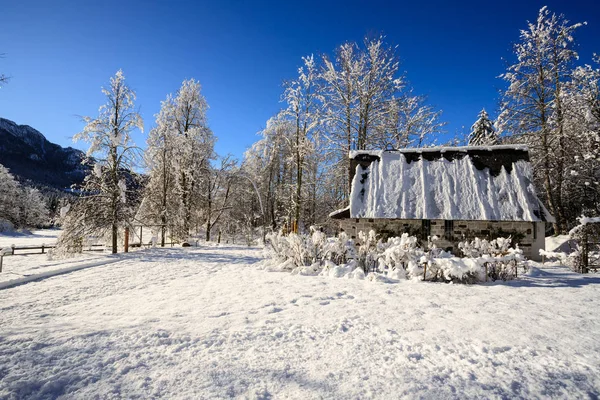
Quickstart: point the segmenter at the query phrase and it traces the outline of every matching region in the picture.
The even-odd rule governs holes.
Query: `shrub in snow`
[[[270,233],[266,235],[266,244],[265,249],[268,256],[278,262],[283,262],[288,260],[290,252],[289,249],[287,237],[280,232],[275,233]]]
[[[522,262],[524,259],[521,251],[518,246],[511,247],[511,237],[499,237],[490,241],[483,239],[476,238],[471,241],[460,242],[458,246],[465,257],[463,269],[470,272],[468,274],[462,273],[458,270],[452,270],[457,273],[456,278],[469,282],[489,279],[494,281],[500,279],[505,280],[514,279],[517,275],[519,266],[526,267]],[[448,274],[453,271],[446,268],[441,271],[443,278],[447,278]],[[478,264],[479,272],[475,272],[475,266],[470,263],[469,259],[473,259]]]
[[[420,265],[425,254],[424,250],[418,246],[418,239],[405,233],[398,237],[393,237],[389,238],[386,244],[381,246],[384,250],[379,258],[379,263],[380,271],[386,273],[390,278],[397,279],[414,277],[420,274],[423,268]]]
[[[378,263],[380,257],[383,249],[382,241],[377,239],[376,234],[372,229],[368,234],[360,231],[358,235],[360,243],[357,247],[356,259],[358,266],[362,268],[365,273],[376,270]]]
[[[490,241],[483,239],[476,238],[471,241],[460,242],[458,246],[464,257],[480,257],[486,255],[496,256],[508,254],[511,247],[512,238],[510,237],[499,237]]]
[[[327,238],[322,232],[312,229],[312,234],[292,234],[285,236],[280,233],[267,235],[267,247],[270,257],[278,263],[276,270],[291,270],[293,274],[306,275],[318,275],[332,277],[345,277],[359,279],[380,280],[422,279],[445,282],[472,283],[488,280],[506,280],[514,278],[517,274],[517,268],[523,259],[521,249],[510,247],[511,238],[498,238],[491,241],[476,239],[460,243],[459,247],[466,257],[456,257],[438,248],[435,244],[436,237],[428,238],[428,251],[418,245],[418,239],[405,233],[399,237],[391,237],[385,242],[379,239],[373,230],[368,233],[360,232],[358,246],[343,232],[336,238]]]
[[[303,267],[311,265],[316,262],[321,264],[326,261],[331,261],[338,265],[345,264],[349,260],[355,258],[356,251],[353,242],[345,233],[341,233],[337,238],[327,238],[325,234],[316,229],[311,227],[311,235],[292,233],[284,236],[281,232],[277,233],[271,233],[266,235],[266,248],[268,256],[281,264],[287,260],[292,260],[295,267]]]
[[[540,256],[542,256],[545,261],[552,260],[559,260],[561,264],[566,266],[573,267],[574,262],[574,258],[577,257],[577,249],[573,254],[568,254],[564,252],[556,252],[548,251],[541,249],[539,251]]]
[[[446,257],[440,257],[433,259],[427,263],[426,279],[435,282],[474,283],[485,280],[485,273],[478,258],[462,258],[454,257],[446,253]]]
[[[338,265],[347,263],[349,260],[354,258],[356,254],[356,250],[353,239],[352,241],[345,232],[341,232],[337,237],[327,239],[324,249],[324,258]]]

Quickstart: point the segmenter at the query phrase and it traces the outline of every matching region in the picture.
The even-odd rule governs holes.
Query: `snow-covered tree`
[[[313,56],[303,57],[303,66],[298,69],[298,78],[287,83],[282,99],[287,103],[286,114],[293,120],[295,127],[295,132],[293,145],[295,168],[294,227],[296,232],[300,221],[303,204],[303,180],[306,167],[306,159],[313,153],[314,149],[312,142],[314,131],[319,123],[318,114],[321,97],[318,86],[319,73]]]
[[[162,103],[161,110],[156,116],[156,125],[149,134],[145,156],[148,173],[148,179],[138,217],[145,222],[162,226],[161,245],[165,245],[165,228],[169,230],[171,237],[177,240],[187,240],[192,228],[198,228],[205,223],[207,189],[212,171],[211,160],[215,159],[214,148],[214,136],[207,123],[206,112],[209,106],[201,93],[201,84],[193,79],[183,81],[181,87],[174,96],[170,95]]]
[[[395,52],[395,48],[389,46],[384,43],[383,36],[375,39],[365,40],[365,51],[361,54],[360,65],[364,68],[358,76],[357,92],[358,102],[358,124],[357,149],[366,149],[373,146],[376,142],[377,127],[389,112],[389,102],[399,91],[404,85],[404,80],[399,75],[399,62]]]
[[[252,182],[257,185],[258,189],[265,199],[264,210],[267,215],[269,223],[275,230],[286,223],[290,223],[293,217],[295,208],[293,204],[294,188],[294,149],[296,126],[287,116],[284,111],[267,121],[266,128],[259,133],[263,137],[246,152],[241,169],[243,174],[248,177],[248,181],[244,182],[247,186],[246,190],[252,199]],[[255,216],[260,212],[258,203],[253,203],[253,208],[248,210],[248,216],[243,218],[247,222],[255,221]]]
[[[231,194],[233,185],[236,179],[236,167],[237,163],[231,156],[221,157],[219,167],[214,167],[209,164],[204,177],[204,189],[202,190],[206,241],[211,241],[211,232],[214,226],[218,224],[223,216],[229,209],[233,207]]]
[[[562,96],[566,82],[571,80],[573,61],[577,59],[573,34],[582,24],[571,24],[563,16],[552,13],[544,6],[539,12],[537,20],[528,24],[527,30],[521,30],[520,41],[513,46],[517,62],[507,67],[507,72],[501,75],[508,85],[503,97],[499,119],[499,131],[507,131],[515,135],[514,140],[529,145],[536,167],[534,171],[538,182],[544,189],[546,200],[551,212],[556,218],[555,231],[562,232],[566,229],[563,202],[563,184],[565,177],[566,145],[564,110]]]
[[[21,185],[5,167],[0,164],[0,232],[7,224],[19,228],[39,227],[48,223],[48,209],[46,205],[46,201],[37,189]]]
[[[75,242],[80,241],[91,235],[111,237],[112,252],[117,253],[118,229],[131,223],[133,209],[128,201],[127,181],[131,179],[131,171],[134,165],[136,150],[129,134],[135,129],[143,130],[142,118],[134,108],[135,94],[126,84],[123,72],[119,70],[111,79],[108,88],[102,88],[102,93],[106,96],[107,102],[100,107],[98,118],[84,117],[85,126],[82,132],[75,135],[73,139],[86,141],[91,144],[87,152],[88,162],[93,163],[93,167],[85,178],[82,190],[83,194],[65,217],[63,223],[64,231],[57,244],[68,252]]]
[[[177,132],[174,126],[174,103],[172,97],[168,96],[162,103],[161,109],[156,116],[156,126],[148,133],[147,146],[144,157],[148,175],[148,180],[144,192],[144,197],[137,218],[144,223],[154,225],[160,225],[160,243],[164,248],[167,225],[180,216],[181,207],[180,198],[177,194],[176,187],[178,181],[177,170],[176,146],[178,142]]]
[[[200,83],[193,79],[184,81],[173,100],[173,125],[177,133],[174,156],[176,161],[175,168],[178,175],[177,184],[177,191],[181,200],[181,212],[172,222],[174,226],[174,235],[184,240],[189,234],[191,227],[202,225],[202,216],[197,211],[202,207],[201,200],[202,181],[206,172],[207,166],[214,157],[214,136],[207,123],[206,112],[209,106],[201,93]]]
[[[19,207],[21,190],[18,182],[14,178],[7,168],[0,164],[0,230],[2,230],[2,226],[6,224],[7,222],[14,226],[18,225],[19,215]]]
[[[357,149],[366,149],[378,147],[383,142],[381,133],[388,134],[382,127],[389,118],[391,100],[400,97],[400,91],[404,85],[404,79],[399,73],[399,62],[394,48],[386,44],[383,37],[372,39],[365,39],[363,48],[354,43],[343,44],[337,49],[333,60],[325,55],[323,59],[322,75],[323,83],[323,121],[327,126],[331,154],[327,158],[333,165],[330,170],[338,176],[336,180],[345,182],[345,198],[350,191],[348,153],[354,145]]]
[[[566,217],[574,222],[579,215],[596,215],[600,213],[600,67],[600,58],[594,55],[595,67],[588,65],[578,67],[574,70],[572,80],[566,85],[566,89],[562,94],[565,124],[564,132],[568,140],[567,155],[568,165],[567,178],[565,182],[565,200]]]
[[[410,89],[401,94],[399,98],[390,99],[388,107],[390,108],[384,120],[386,122],[381,126],[382,131],[380,135],[381,141],[379,148],[386,148],[390,145],[396,149],[400,149],[408,147],[421,147],[425,143],[426,139],[442,132],[443,128],[446,124],[440,120],[441,115],[441,111],[435,111],[431,106],[426,104],[426,98],[423,96],[414,95]]]
[[[471,132],[469,136],[468,143],[469,146],[479,146],[494,145],[498,143],[498,137],[494,128],[493,123],[490,119],[488,114],[483,108],[479,113],[477,121],[471,126]]]
[[[49,213],[46,201],[38,189],[27,187],[23,187],[19,198],[20,208],[20,225],[26,227],[39,227],[48,223],[49,217]]]

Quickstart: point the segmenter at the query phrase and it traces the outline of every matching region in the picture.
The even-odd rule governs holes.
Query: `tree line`
[[[425,98],[414,94],[405,76],[400,74],[396,48],[385,44],[384,38],[366,39],[363,44],[347,43],[336,48],[333,56],[304,57],[296,79],[286,82],[282,96],[285,108],[268,121],[259,141],[246,152],[242,168],[258,182],[267,199],[268,220],[273,229],[283,228],[294,230],[314,224],[327,225],[327,213],[347,205],[350,185],[348,152],[353,149],[377,149],[466,144],[470,145],[523,144],[529,146],[535,187],[555,219],[554,233],[565,233],[576,224],[579,215],[599,215],[600,208],[600,56],[593,55],[594,65],[581,64],[574,35],[586,23],[570,23],[565,16],[553,13],[543,6],[534,22],[527,23],[513,47],[513,54],[500,78],[504,83],[496,120],[482,109],[467,138],[439,143],[444,124],[440,112],[426,103]]]
[[[231,240],[240,236],[251,238],[261,229],[291,231],[305,230],[313,224],[328,228],[330,212],[347,205],[350,192],[348,153],[352,150],[389,149],[456,144],[457,140],[440,143],[445,126],[441,112],[430,105],[425,97],[415,93],[400,65],[397,47],[386,43],[385,37],[367,37],[360,43],[348,42],[339,46],[330,54],[304,56],[294,78],[284,82],[281,95],[282,109],[268,120],[257,141],[246,151],[242,160],[215,154],[215,138],[206,118],[207,103],[196,80],[186,80],[175,93],[166,97],[149,133],[144,152],[131,142],[130,132],[144,126],[134,106],[135,94],[126,84],[123,73],[119,70],[104,90],[107,100],[97,117],[84,119],[86,126],[77,138],[90,141],[88,155],[94,164],[81,189],[82,196],[64,213],[65,247],[74,246],[76,240],[87,235],[109,235],[115,252],[120,228],[142,224],[153,227],[159,242],[164,243],[167,236],[181,241],[201,231],[207,241],[214,232]],[[505,84],[495,120],[483,109],[463,143],[471,145],[492,145],[500,143],[516,143],[529,145],[534,173],[533,183],[556,220],[553,232],[564,233],[575,224],[578,215],[600,213],[600,80],[599,57],[594,55],[594,66],[581,64],[574,34],[585,24],[571,22],[545,8],[520,33],[505,71],[500,77]]]

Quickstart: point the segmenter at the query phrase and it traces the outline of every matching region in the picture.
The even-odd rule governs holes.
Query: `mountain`
[[[80,162],[86,155],[81,151],[70,147],[64,148],[47,140],[42,133],[27,125],[18,125],[12,121],[0,117],[0,163],[9,169],[11,173],[21,180],[27,180],[39,185],[48,186],[59,189],[63,189],[82,182],[87,168]]]

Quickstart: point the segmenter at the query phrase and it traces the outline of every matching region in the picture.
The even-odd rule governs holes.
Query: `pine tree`
[[[471,132],[469,136],[468,145],[471,146],[481,146],[494,145],[498,143],[498,138],[492,122],[489,117],[488,113],[483,108],[478,115],[478,120],[473,124],[471,128]]]

